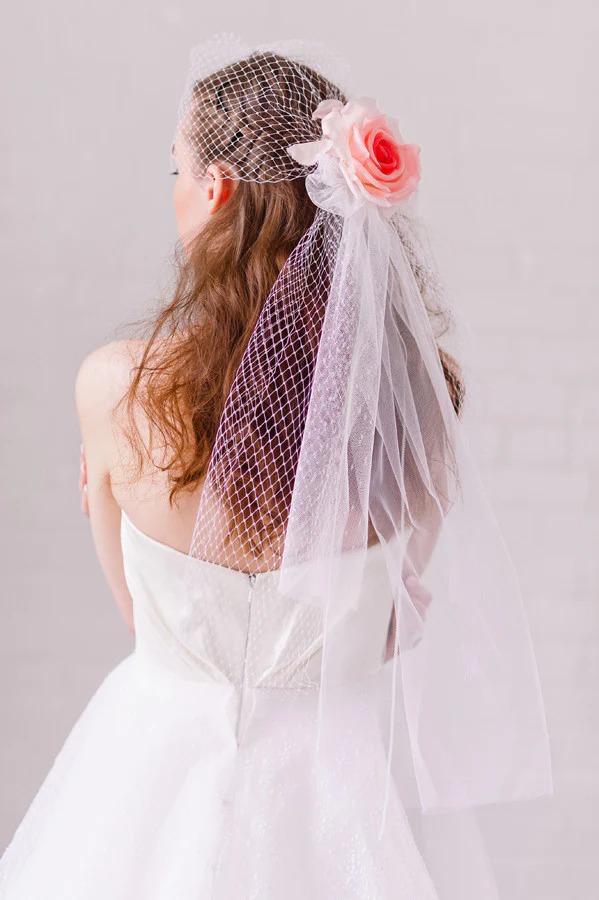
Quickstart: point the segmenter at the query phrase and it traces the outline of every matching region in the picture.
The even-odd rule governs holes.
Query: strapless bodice
[[[310,605],[283,597],[273,589],[278,572],[252,575],[201,560],[190,560],[189,556],[146,535],[123,512],[121,522],[121,539],[126,579],[133,601],[136,636],[136,655],[146,670],[162,675],[169,673],[181,678],[256,688],[302,687],[318,682],[323,641],[322,615]],[[366,551],[366,561],[357,605],[343,613],[342,627],[337,629],[344,643],[345,677],[350,678],[374,673],[380,669],[392,606],[392,597],[381,545],[376,543]],[[201,566],[202,597],[195,597],[190,611],[186,578],[190,567]]]

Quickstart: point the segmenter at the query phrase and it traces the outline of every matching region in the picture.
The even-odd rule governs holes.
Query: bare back
[[[171,504],[169,497],[171,485],[168,474],[162,468],[168,457],[168,448],[157,446],[156,435],[150,442],[150,424],[142,409],[138,407],[135,412],[137,427],[146,447],[154,445],[151,454],[146,453],[141,466],[128,436],[129,421],[126,406],[120,403],[130,383],[134,369],[142,353],[143,345],[142,341],[117,341],[92,354],[99,370],[96,382],[101,381],[106,418],[98,425],[104,434],[99,438],[104,447],[102,454],[105,460],[106,478],[105,490],[109,489],[114,501],[139,530],[158,541],[184,553],[189,553],[202,489],[201,483],[189,491],[178,491]],[[376,533],[369,522],[368,546],[378,541]]]

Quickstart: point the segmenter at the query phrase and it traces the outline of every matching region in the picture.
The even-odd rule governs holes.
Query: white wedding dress
[[[396,790],[392,791],[383,838],[369,798],[384,782],[387,758],[374,711],[356,701],[360,679],[378,678],[392,602],[380,545],[370,547],[354,628],[356,681],[340,692],[335,707],[346,735],[351,721],[352,742],[345,739],[329,766],[317,761],[304,724],[317,713],[315,692],[308,691],[288,707],[269,698],[267,671],[293,630],[285,615],[273,610],[271,630],[250,636],[248,609],[251,594],[252,610],[268,595],[262,586],[274,573],[251,576],[208,563],[231,601],[216,625],[238,638],[240,668],[251,655],[253,673],[259,660],[264,660],[264,679],[237,689],[207,663],[202,635],[183,652],[176,645],[180,588],[189,557],[142,534],[124,514],[121,533],[126,576],[134,604],[136,650],[110,673],[75,726],[0,864],[0,897],[4,900],[332,900],[429,900],[445,896],[429,873]],[[465,876],[466,892],[455,893],[463,900],[491,896]],[[254,714],[241,728],[251,694]]]

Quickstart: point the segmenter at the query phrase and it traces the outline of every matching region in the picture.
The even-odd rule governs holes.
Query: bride
[[[114,342],[88,355],[77,376],[76,397],[82,436],[82,490],[98,557],[125,624],[135,635],[135,651],[110,673],[78,721],[0,863],[0,898],[8,900],[142,900],[364,898],[384,900],[497,896],[469,810],[478,804],[538,795],[551,789],[544,716],[517,585],[464,443],[460,421],[464,392],[459,366],[439,342],[450,315],[411,205],[421,172],[418,146],[404,143],[396,123],[367,98],[347,99],[343,68],[323,49],[297,42],[255,48],[221,37],[194,49],[173,145],[174,205],[181,246],[172,296],[151,321],[144,339]]]

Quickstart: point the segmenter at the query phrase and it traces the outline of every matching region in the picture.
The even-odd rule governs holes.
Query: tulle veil
[[[311,735],[324,760],[334,761],[337,749],[352,737],[341,733],[334,712],[339,687],[352,677],[354,662],[347,649],[366,562],[374,542],[384,556],[393,605],[381,609],[374,593],[371,612],[389,620],[389,643],[361,680],[355,703],[379,709],[380,733],[388,758],[387,777],[371,796],[383,834],[390,793],[398,789],[405,807],[415,815],[453,811],[458,819],[477,806],[545,795],[552,790],[548,735],[535,660],[514,567],[489,503],[448,384],[430,314],[430,300],[443,307],[444,299],[433,258],[421,236],[415,195],[387,204],[351,187],[333,138],[325,145],[325,119],[313,113],[324,100],[335,116],[348,101],[349,68],[323,46],[295,40],[255,47],[226,34],[194,48],[177,124],[177,166],[201,178],[211,160],[229,163],[236,179],[267,182],[303,178],[315,209],[314,222],[285,262],[263,306],[226,401],[199,506],[187,579],[185,624],[180,639],[215,619],[206,609],[213,604],[225,605],[201,560],[255,574],[271,573],[272,604],[295,611],[293,653],[273,663],[271,677],[261,688],[291,705],[307,691],[318,692],[318,713]],[[235,671],[234,654],[220,633],[209,641],[216,667],[237,684],[252,683],[252,671]],[[257,692],[249,690],[238,733],[241,741]],[[203,118],[221,104],[221,114],[207,131]],[[261,627],[258,613],[251,626],[257,634]],[[297,144],[310,148],[307,154],[289,148]]]

